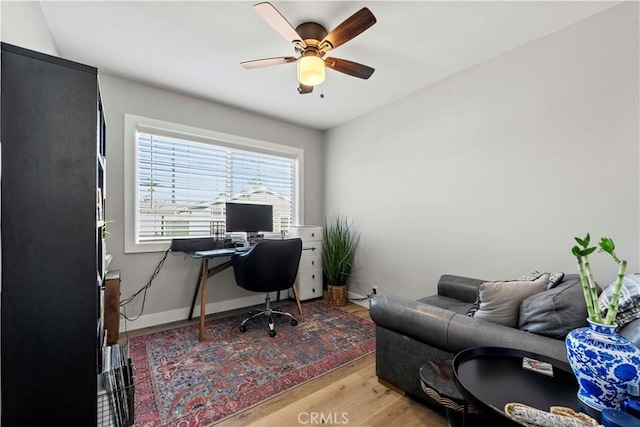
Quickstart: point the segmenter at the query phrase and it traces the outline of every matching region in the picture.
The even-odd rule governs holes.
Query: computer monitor
[[[246,232],[253,237],[259,232],[273,232],[273,209],[272,205],[249,204],[241,203],[226,203],[226,232]]]

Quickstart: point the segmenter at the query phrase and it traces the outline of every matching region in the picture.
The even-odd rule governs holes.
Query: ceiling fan
[[[325,77],[325,67],[345,74],[367,80],[374,72],[374,68],[348,60],[324,56],[328,51],[332,50],[354,38],[376,23],[376,19],[368,8],[362,8],[329,32],[320,24],[313,22],[306,22],[299,25],[294,29],[291,25],[278,11],[275,7],[267,2],[254,5],[256,12],[279,33],[286,39],[293,43],[297,56],[292,56],[269,58],[247,61],[240,63],[244,68],[250,69],[296,62],[298,67],[299,94],[312,93],[313,87],[323,82]]]

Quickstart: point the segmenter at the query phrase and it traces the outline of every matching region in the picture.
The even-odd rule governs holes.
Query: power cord
[[[377,291],[374,289],[371,294],[361,298],[349,299],[349,301],[359,301],[368,300],[372,298],[376,295],[377,295]]]
[[[147,291],[151,286],[153,281],[159,273],[171,249],[167,249],[164,254],[163,258],[159,262],[154,271],[145,285],[130,297],[126,299],[121,301],[120,306],[124,311],[121,313],[125,320],[125,326],[127,321],[134,321],[141,317],[143,313],[146,300],[146,295]],[[126,305],[132,302],[140,293],[143,293],[143,300],[141,309],[139,314],[133,318],[127,317],[126,312]]]

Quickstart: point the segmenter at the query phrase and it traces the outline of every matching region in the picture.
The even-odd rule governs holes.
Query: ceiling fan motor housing
[[[363,79],[368,79],[375,70],[371,67],[348,60],[330,57],[324,58],[327,52],[338,47],[354,38],[376,23],[376,19],[369,9],[364,7],[350,16],[328,33],[325,27],[315,22],[306,22],[299,25],[294,29],[291,25],[277,10],[273,5],[267,2],[255,4],[254,9],[281,35],[294,46],[297,56],[287,56],[246,61],[241,63],[244,68],[249,69],[289,63],[297,63],[298,69],[299,93],[310,93],[315,85],[320,84],[324,79],[324,73],[325,67],[344,74]]]
[[[320,48],[319,43],[324,39],[328,33],[326,29],[321,25],[317,23],[313,22],[305,22],[296,27],[296,31],[300,36],[303,40],[307,47],[313,47],[317,52]],[[321,57],[324,53],[323,51],[322,53]]]

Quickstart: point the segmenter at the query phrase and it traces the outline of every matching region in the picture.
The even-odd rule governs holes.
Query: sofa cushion
[[[586,309],[581,282],[578,274],[565,274],[562,282],[553,288],[528,297],[522,301],[519,317],[518,328],[522,330],[557,339],[564,339],[569,331],[576,328],[586,326],[588,314]]]
[[[434,295],[418,300],[419,302],[455,312],[455,313],[466,314],[470,307],[472,307],[472,303],[461,301],[457,299],[439,295]]]
[[[473,315],[474,318],[492,322],[515,328],[518,326],[519,312],[519,308],[522,301],[527,297],[546,290],[550,274],[546,273],[534,281],[485,282],[479,286],[478,293],[480,303],[478,309]]]

